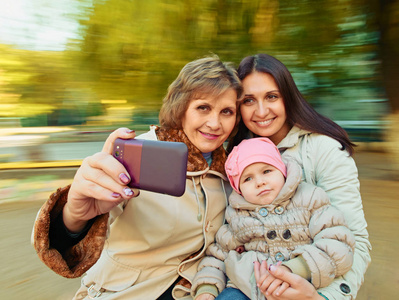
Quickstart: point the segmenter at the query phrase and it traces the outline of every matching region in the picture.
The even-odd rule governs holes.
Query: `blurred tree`
[[[314,107],[324,114],[336,120],[371,120],[379,118],[385,113],[384,103],[373,103],[375,99],[383,99],[380,64],[381,57],[387,56],[379,48],[390,51],[383,36],[392,35],[392,13],[389,8],[395,1],[363,0],[320,1],[316,0],[208,0],[204,1],[164,0],[78,0],[80,10],[73,15],[80,23],[80,39],[70,40],[67,50],[60,52],[6,50],[10,61],[6,68],[0,59],[0,76],[6,83],[0,85],[0,89],[17,98],[31,114],[47,114],[47,122],[54,125],[85,122],[88,117],[107,112],[114,108],[123,112],[126,119],[132,118],[135,113],[158,110],[168,86],[185,63],[211,53],[216,53],[225,61],[239,62],[244,56],[262,52],[274,55],[287,65],[301,90]],[[117,103],[107,100],[121,100],[116,108],[104,103]],[[385,22],[381,40],[379,22]],[[14,74],[18,74],[18,79],[7,79]],[[395,55],[390,54],[390,58],[381,60],[389,62]],[[391,38],[391,44],[397,40]]]
[[[35,83],[36,72],[40,71],[30,64],[34,59],[35,53],[27,50],[14,49],[6,45],[0,45],[1,56],[0,57],[0,86],[1,104],[4,109],[0,109],[0,117],[27,117],[39,114],[43,114],[51,111],[51,98],[46,101],[38,101],[38,97],[33,99],[28,96],[27,95],[35,89],[40,87]]]
[[[387,118],[390,124],[387,134],[388,144],[388,149],[393,161],[392,167],[394,168],[397,177],[399,178],[399,133],[398,129],[399,125],[399,0],[380,0],[379,22],[381,35],[380,43],[380,47],[382,62],[381,64],[382,68],[384,87],[392,110],[391,113]]]
[[[380,51],[382,60],[381,65],[382,67],[383,81],[385,88],[393,113],[399,113],[399,57],[399,0],[379,0],[380,6],[379,21],[381,37],[380,40]]]
[[[91,14],[87,18],[81,20],[83,41],[80,46],[79,60],[82,72],[78,75],[84,80],[98,83],[94,85],[100,98],[107,99],[127,99],[133,103],[142,105],[145,98],[147,106],[159,108],[164,94],[168,85],[177,75],[182,66],[189,61],[213,52],[217,54],[227,56],[226,60],[232,60],[232,53],[236,53],[235,58],[240,58],[240,48],[247,48],[249,40],[246,34],[249,28],[243,21],[243,12],[242,8],[252,1],[233,1],[219,0],[197,1],[169,1],[149,0],[144,2],[139,0],[126,1],[122,0],[95,1]],[[245,17],[249,10],[254,11],[252,4],[244,12]],[[225,48],[226,44],[230,44],[232,48]]]

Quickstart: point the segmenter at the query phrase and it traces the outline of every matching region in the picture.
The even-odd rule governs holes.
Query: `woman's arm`
[[[57,190],[43,205],[36,219],[32,235],[32,242],[41,260],[51,269],[62,276],[70,278],[79,277],[96,262],[100,255],[104,244],[108,225],[108,212],[114,207],[120,203],[128,200],[138,194],[137,190],[134,194],[124,193],[128,182],[121,174],[127,174],[125,168],[115,159],[111,155],[112,145],[116,138],[133,138],[135,134],[123,128],[117,130],[110,135],[106,141],[102,152],[96,154],[84,160],[73,181],[72,186]],[[50,228],[54,227],[54,221],[59,220],[60,214],[67,230],[71,233],[81,232],[86,226],[88,221],[92,219],[90,228],[86,228],[88,232],[77,244],[61,253],[56,249],[51,241]],[[61,231],[66,237],[68,232]]]
[[[308,157],[313,158],[315,183],[327,193],[333,206],[343,212],[348,227],[354,235],[356,241],[353,264],[351,270],[341,277],[336,278],[332,284],[318,291],[330,299],[354,299],[364,280],[364,275],[371,260],[370,255],[371,246],[368,238],[367,225],[364,214],[360,192],[360,187],[357,168],[353,159],[346,151],[340,150],[341,146],[338,142],[325,136],[318,136],[313,146],[307,153]]]

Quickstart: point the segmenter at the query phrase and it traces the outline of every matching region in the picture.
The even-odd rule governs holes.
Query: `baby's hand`
[[[285,290],[289,287],[289,284],[281,280],[276,278],[271,274],[266,270],[268,270],[266,261],[263,261],[262,264],[255,262],[254,270],[258,288],[259,288],[262,293],[266,297],[272,294],[276,291],[276,295],[279,296],[283,294]],[[286,268],[290,272],[292,271],[284,266],[280,266],[282,262],[278,262],[277,266],[281,268]]]
[[[194,299],[196,300],[214,300],[215,298],[212,294],[204,293],[205,294],[200,294],[199,296]]]
[[[234,250],[240,254],[243,254],[241,253],[245,252],[245,248],[243,245],[239,246]]]

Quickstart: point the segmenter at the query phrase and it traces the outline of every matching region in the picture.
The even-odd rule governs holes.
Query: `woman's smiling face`
[[[225,142],[236,125],[237,103],[237,92],[233,89],[228,89],[227,91],[217,96],[207,96],[191,100],[184,115],[182,122],[182,127],[184,132],[193,145],[197,147],[202,153],[206,153],[214,151]]]
[[[270,74],[259,72],[253,72],[242,80],[243,90],[243,96],[241,102],[240,110],[242,119],[247,128],[256,135],[270,138],[276,145],[286,136],[290,129],[288,124],[284,102],[274,78]]]
[[[198,99],[191,100],[184,115],[182,122],[183,131],[191,142],[203,153],[211,152],[215,150],[225,142],[236,125],[237,107],[237,92],[233,89],[228,89],[227,91],[217,96],[205,96]]]

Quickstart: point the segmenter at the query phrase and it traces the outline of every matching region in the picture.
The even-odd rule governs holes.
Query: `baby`
[[[229,205],[226,210],[226,224],[219,229],[216,236],[216,242],[208,247],[205,258],[200,262],[192,287],[192,295],[197,299],[212,299],[217,296],[221,299],[230,299],[234,294],[235,299],[266,299],[256,285],[254,277],[254,262],[267,261],[268,265],[281,264],[292,272],[306,278],[317,288],[328,286],[336,277],[345,274],[352,266],[355,241],[353,234],[346,226],[343,214],[331,205],[327,194],[320,188],[301,181],[301,169],[295,161],[289,160],[286,167],[277,148],[268,138],[253,138],[242,142],[232,150],[226,162],[225,168],[230,183],[234,190],[229,199]],[[280,294],[289,286],[286,282],[278,286]]]

